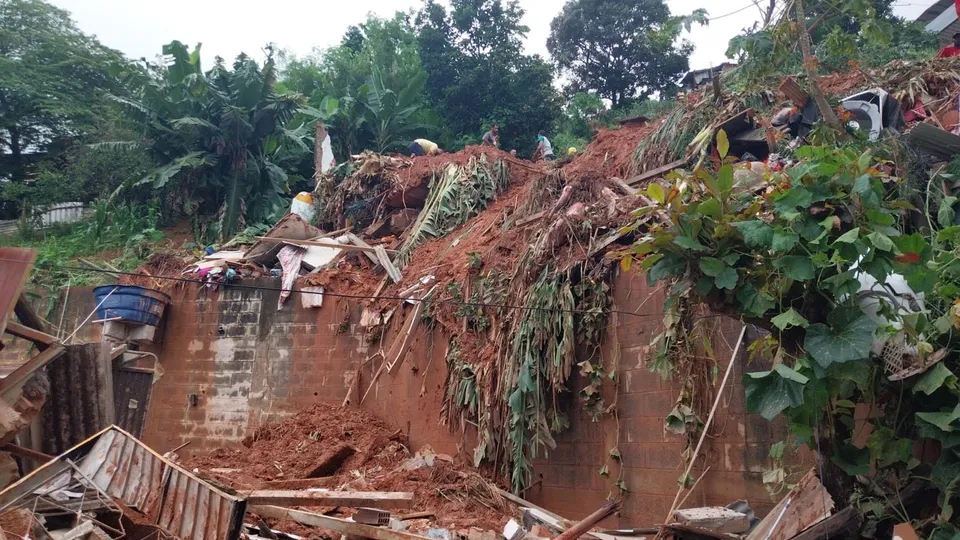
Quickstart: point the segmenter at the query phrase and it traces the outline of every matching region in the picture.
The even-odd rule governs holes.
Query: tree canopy
[[[25,178],[28,156],[43,155],[70,136],[79,135],[93,127],[102,110],[104,92],[120,91],[118,80],[110,74],[110,68],[123,61],[121,54],[102,45],[95,39],[82,33],[70,18],[69,13],[39,0],[0,0],[0,162],[3,166],[0,175],[9,174],[15,181]]]
[[[484,130],[494,123],[500,123],[502,147],[528,152],[536,145],[536,132],[541,129],[550,130],[560,116],[560,100],[553,86],[552,68],[539,56],[522,54],[522,40],[530,29],[520,23],[524,13],[515,0],[452,0],[450,11],[433,0],[428,0],[416,16],[421,63],[428,74],[426,93],[440,115],[447,129],[467,143],[478,144]]]
[[[671,13],[663,0],[571,0],[565,4],[561,13],[552,21],[547,47],[555,62],[571,79],[570,90],[574,92],[592,91],[611,101],[614,106],[620,105],[624,100],[636,97],[646,97],[655,92],[668,93],[680,76],[689,69],[688,58],[694,47],[688,42],[676,44],[682,27]]]

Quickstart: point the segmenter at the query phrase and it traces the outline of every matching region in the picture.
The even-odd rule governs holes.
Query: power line
[[[418,299],[396,296],[385,296],[355,295],[331,292],[308,291],[302,290],[239,284],[223,284],[224,287],[252,290],[286,292],[302,294],[316,294],[340,298],[359,300],[390,300],[405,301]],[[484,307],[491,308],[580,314],[587,315],[597,315],[597,311],[556,308],[546,308],[463,301],[451,298],[434,300],[428,299],[422,301],[440,304],[450,304],[458,306]],[[156,279],[204,285],[210,284],[202,280],[171,276],[153,275],[145,276],[139,273],[53,264],[36,264],[35,268],[47,270],[53,269],[81,271],[121,276],[144,277]],[[640,318],[659,317],[662,315],[640,314],[616,310],[606,310],[599,313],[624,315]],[[14,262],[22,264],[29,264],[25,261],[13,259],[0,258],[1,262]]]
[[[756,7],[757,4],[752,3],[741,8],[731,12],[713,17],[707,17],[707,21],[712,21],[720,19],[734,15],[746,10],[752,7]]]

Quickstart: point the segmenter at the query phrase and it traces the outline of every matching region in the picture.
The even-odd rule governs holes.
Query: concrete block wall
[[[408,306],[396,314],[379,344],[358,328],[362,307],[356,301],[325,297],[322,309],[304,309],[294,294],[278,312],[278,280],[265,279],[215,291],[190,285],[173,291],[158,345],[154,348],[166,372],[154,387],[143,440],[161,453],[190,440],[189,452],[203,452],[222,447],[233,447],[262,424],[280,419],[316,401],[340,404],[349,393],[354,405],[366,394],[362,406],[407,433],[415,450],[427,443],[440,453],[472,455],[474,433],[453,433],[439,422],[446,373],[445,356],[450,337],[422,327],[413,335],[405,361],[370,385],[382,359],[367,360],[381,347],[388,348],[413,310]],[[605,404],[616,404],[617,415],[594,422],[579,405],[577,393],[585,383],[575,378],[571,385],[569,429],[556,437],[557,447],[536,461],[534,484],[523,496],[570,518],[584,517],[617,492],[615,482],[621,474],[629,492],[621,512],[606,523],[611,526],[648,526],[662,521],[677,491],[685,440],[664,430],[664,418],[674,408],[679,390],[674,381],[665,381],[649,370],[649,343],[662,324],[663,290],[648,286],[642,276],[620,276],[614,285],[615,309],[622,312],[608,320],[607,340],[599,352],[606,367],[617,371],[616,379],[603,385]],[[745,413],[742,373],[748,355],[743,347],[701,459],[692,471],[698,477],[707,466],[711,469],[685,506],[722,505],[744,497],[761,516],[774,504],[759,478],[769,465],[769,444],[785,438],[785,425]],[[718,338],[712,341],[721,376],[741,327],[738,321],[714,317]],[[609,457],[613,447],[621,452],[621,463]],[[188,395],[197,394],[197,406],[191,406]],[[598,474],[605,464],[610,476]]]

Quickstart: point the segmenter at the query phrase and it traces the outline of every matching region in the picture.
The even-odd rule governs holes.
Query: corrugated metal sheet
[[[181,468],[167,461],[127,433],[115,427],[107,430],[98,438],[92,450],[78,465],[86,476],[107,493],[139,509],[147,515],[158,515],[157,524],[170,533],[185,539],[216,539],[231,540],[239,536],[246,501],[227,494],[202,481]]]
[[[155,523],[169,533],[185,540],[234,540],[239,537],[247,501],[228,494],[199,479],[177,465],[165,459],[131,435],[115,426],[111,426],[38,469],[0,493],[0,507],[16,503],[22,508],[34,508],[54,486],[65,486],[63,475],[70,474],[75,481],[82,481],[87,487],[91,483],[113,498],[151,517]],[[76,470],[71,472],[70,459],[76,463]]]
[[[134,370],[121,367],[113,370],[115,405],[115,415],[116,423],[120,428],[137,437],[141,437],[151,394],[154,377],[151,372],[144,370]]]
[[[99,343],[68,345],[66,354],[49,364],[46,369],[50,384],[48,398],[41,411],[40,424],[40,446],[34,449],[53,455],[58,455],[73,447],[106,427],[102,415],[101,399],[106,383],[97,367],[101,352]],[[150,372],[129,370],[122,367],[115,367],[113,371],[113,387],[116,425],[137,437],[141,436],[153,383],[153,376]]]
[[[101,381],[97,364],[100,352],[100,343],[69,345],[65,354],[47,366],[47,374],[50,381],[50,391],[48,398],[41,411],[41,448],[36,448],[48,454],[58,455],[79,444],[106,427],[101,416],[100,395],[105,383]]]

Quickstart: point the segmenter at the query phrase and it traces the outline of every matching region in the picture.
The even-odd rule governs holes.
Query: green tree
[[[306,130],[288,131],[285,127],[305,100],[298,94],[278,94],[275,89],[276,73],[273,48],[267,47],[267,60],[262,67],[245,54],[240,54],[230,70],[219,57],[214,67],[206,73],[201,70],[199,44],[192,52],[176,40],[162,49],[169,62],[162,65],[149,64],[129,76],[137,99],[120,99],[143,131],[142,141],[162,165],[149,173],[140,183],[151,182],[154,188],[175,190],[182,195],[187,214],[218,215],[216,230],[222,240],[240,229],[244,221],[262,222],[287,203],[279,197],[286,192],[287,174],[276,162],[290,152],[310,152]]]
[[[426,94],[442,119],[450,137],[461,137],[478,144],[483,130],[494,122],[500,123],[502,147],[528,152],[535,146],[537,130],[551,130],[560,116],[560,99],[553,87],[553,71],[540,57],[522,54],[522,40],[529,29],[521,23],[524,12],[515,0],[452,0],[450,11],[433,0],[427,0],[415,18],[419,36],[420,61],[428,74]]]
[[[57,148],[67,139],[91,129],[102,112],[104,91],[119,92],[118,82],[110,73],[110,67],[123,61],[120,53],[103,46],[95,39],[82,33],[70,18],[69,13],[39,0],[0,0],[0,166],[0,174],[8,174],[15,180],[22,180],[26,174],[28,154],[43,154]]]
[[[677,43],[682,26],[679,18],[673,17],[663,0],[569,0],[562,11],[552,22],[547,47],[555,62],[571,79],[570,90],[575,91],[592,91],[610,100],[615,108],[625,100],[641,95],[646,97],[655,92],[662,92],[675,85],[674,81],[689,68],[688,59],[694,47],[688,42]]]

